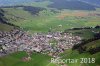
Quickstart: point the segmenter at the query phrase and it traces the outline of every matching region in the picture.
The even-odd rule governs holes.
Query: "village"
[[[45,34],[46,33],[36,33],[30,34],[27,32],[22,30],[16,29],[12,30],[10,32],[0,31],[0,56],[2,56],[12,53],[19,51],[35,52],[41,53],[43,54],[47,54],[51,56],[56,56],[60,53],[64,52],[66,50],[71,48],[76,44],[82,43],[81,42],[82,38],[79,36],[75,36],[70,33],[53,32],[49,32]]]

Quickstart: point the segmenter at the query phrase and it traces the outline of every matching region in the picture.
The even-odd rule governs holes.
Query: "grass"
[[[13,29],[13,27],[5,24],[0,23],[0,31],[11,31],[9,30]]]
[[[87,49],[87,51],[92,48],[100,47],[100,43],[99,45],[100,41],[100,38],[99,40],[96,40],[89,43],[84,46],[85,47],[87,47],[86,51]]]
[[[78,62],[76,63],[65,63],[69,66],[81,66],[79,65],[86,66],[93,66],[100,65],[100,60],[99,62],[100,56],[99,58],[100,52],[92,55],[88,53],[85,53],[79,54],[77,50],[71,51],[73,50],[68,50],[62,54],[61,57],[64,59],[78,59]],[[80,62],[81,62],[80,58],[95,58],[95,60],[96,58],[95,63],[85,63],[81,64]],[[69,53],[68,54],[68,52],[69,52]]]
[[[16,53],[11,54],[7,56],[5,56],[0,58],[0,66],[45,66],[49,64],[50,62],[50,58],[52,57],[49,57],[49,56],[38,53],[32,53],[32,57],[31,55],[32,59],[32,60],[28,62],[23,62],[21,59],[26,56],[28,55],[24,52],[18,52]],[[52,64],[48,66],[54,66]]]
[[[100,21],[99,23],[100,19],[99,20],[100,16],[97,17],[97,16],[85,16],[85,18],[83,14],[83,17],[77,17],[81,14],[81,11],[79,11],[78,11],[80,13],[76,14],[78,12],[76,11],[72,10],[66,10],[66,9],[61,11],[59,10],[55,10],[59,12],[57,13],[55,13],[49,10],[52,10],[49,8],[47,8],[47,10],[40,11],[38,14],[39,15],[33,15],[27,11],[24,11],[23,8],[4,8],[4,9],[6,12],[5,18],[6,16],[9,20],[9,22],[10,22],[25,29],[26,30],[33,32],[47,32],[51,27],[53,31],[62,31],[60,30],[64,31],[66,29],[77,27],[92,26],[100,25]],[[89,13],[92,13],[92,10],[91,12],[87,11],[82,11],[84,14],[85,13],[86,13],[86,15]],[[62,25],[62,27],[60,28],[57,26]],[[62,15],[64,14],[69,14],[67,15]],[[97,13],[96,10],[95,13]],[[34,5],[35,7],[35,4]]]
[[[80,54],[76,48],[76,50],[72,50],[70,49],[65,51],[64,53],[60,54],[61,58],[64,59],[78,59],[79,60],[78,63],[67,63],[68,66],[81,66],[79,65],[84,66],[99,66],[100,64],[100,60],[99,62],[100,58],[100,52],[94,53],[96,54],[91,54],[88,52],[87,52],[90,47],[95,48],[96,47],[100,47],[99,42],[100,44],[100,40],[96,40],[94,41],[93,41],[84,45],[83,48],[85,46],[87,51],[83,53]],[[85,63],[81,64],[80,62],[80,58],[95,58],[95,63]]]
[[[92,28],[91,29],[87,29],[77,30],[66,30],[65,32],[73,33],[73,35],[77,35],[80,36],[85,39],[90,39],[94,37],[94,33],[92,31],[96,32],[100,31],[100,29]]]
[[[28,62],[23,62],[21,59],[26,56],[27,56],[25,52],[16,52],[18,53],[14,53],[7,56],[1,57],[0,58],[0,66],[59,66],[56,64],[50,63],[50,58],[52,57],[49,57],[49,56],[38,53],[32,53],[32,54],[31,58],[32,56],[32,60]],[[90,53],[85,53],[79,54],[78,51],[74,50],[75,51],[69,50],[66,51],[62,54],[61,55],[62,58],[65,59],[78,59],[78,62],[76,63],[65,63],[69,66],[81,66],[79,65],[85,66],[89,66],[87,65],[92,66],[100,65],[100,60],[99,62],[100,56],[99,58],[100,52],[92,55],[88,54]],[[95,58],[96,59],[95,63],[89,63],[85,64],[87,63],[81,64],[80,62],[80,58]]]

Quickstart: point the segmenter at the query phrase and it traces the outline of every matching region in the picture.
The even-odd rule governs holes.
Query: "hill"
[[[62,0],[60,1],[56,0],[50,0],[54,3],[48,6],[48,7],[60,9],[64,9],[77,10],[95,10],[96,6],[83,2],[76,0]]]
[[[88,3],[93,5],[98,6],[100,7],[100,0],[78,0],[80,1]]]
[[[83,37],[84,40],[88,40],[89,39],[94,38],[96,33],[100,32],[100,28],[94,28],[90,27],[87,27],[83,28],[75,28],[71,29],[67,29],[63,32],[68,32],[73,34],[76,35]],[[98,36],[99,38],[99,35]]]
[[[95,10],[95,7],[96,9],[99,5],[100,7],[99,3],[100,5],[100,0],[94,0],[96,1],[92,0],[94,1],[88,0],[83,0],[85,1],[81,0],[59,0],[61,1],[55,0],[47,0],[48,1],[48,2],[52,2],[54,4],[48,4],[49,6],[48,7],[60,9],[65,9],[78,10]],[[0,6],[16,6],[30,4],[34,4],[34,2],[39,2],[39,3],[43,2],[47,1],[46,0],[5,0],[0,0]],[[47,3],[43,3],[45,4]]]
[[[69,49],[67,50],[63,53],[59,54],[60,59],[76,59],[80,60],[76,63],[67,63],[65,62],[66,65],[71,66],[81,66],[79,65],[84,66],[89,66],[87,65],[94,66],[99,66],[100,64],[100,60],[99,62],[100,58],[99,55],[100,57],[100,51],[92,54],[89,52],[87,51],[91,49],[91,48],[94,49],[97,47],[100,47],[99,42],[100,44],[100,39],[97,40],[95,40],[85,44],[86,45],[83,45],[77,48],[72,50],[73,49]],[[33,52],[31,56],[32,60],[27,62],[22,61],[23,56],[24,57],[27,57],[27,54],[24,52],[15,52],[17,53],[13,53],[4,57],[0,57],[0,66],[32,66],[30,65],[37,66],[35,65],[40,66],[57,66],[62,64],[52,63],[50,63],[50,61],[52,57],[49,56],[44,54]],[[86,61],[85,60],[82,64],[80,59],[83,58],[91,59],[93,60],[89,60],[92,62]],[[79,48],[82,47],[86,47],[84,52],[80,53]]]
[[[5,15],[5,11],[2,9],[0,9],[0,31],[8,31],[12,29],[13,29],[14,25],[8,22],[8,20],[4,17]]]
[[[8,21],[10,23],[20,27],[24,29],[32,32],[36,31],[36,32],[40,31],[41,32],[45,32],[49,31],[50,28],[52,28],[52,31],[58,31],[65,30],[66,28],[68,29],[77,27],[81,27],[90,26],[92,27],[100,24],[99,20],[100,15],[99,11],[95,10],[97,11],[88,11],[80,10],[82,11],[78,10],[67,10],[67,9],[59,11],[61,10],[59,10],[53,9],[40,7],[30,6],[9,6],[1,8],[5,11],[5,17]],[[59,29],[56,29],[60,26],[58,25],[62,25],[63,26]]]
[[[0,31],[11,31],[9,30],[13,29],[13,27],[9,25],[0,23]]]
[[[28,55],[24,52],[18,52],[14,53],[4,57],[0,57],[0,66],[33,66],[31,65],[36,66],[46,66],[50,63],[50,59],[51,57],[47,55],[43,54],[45,55],[38,53],[32,53],[32,57],[31,55],[32,59],[33,60],[26,62],[25,63],[22,59],[22,58],[27,56]]]
[[[97,49],[98,50],[98,52],[95,51],[93,51],[96,50],[97,47],[100,47],[99,42],[100,42],[100,39],[97,40],[95,40],[85,44],[85,45],[82,45],[78,47],[77,49],[74,49],[72,50],[70,49],[70,50],[66,50],[66,51],[60,55],[62,59],[69,59],[70,58],[70,59],[77,59],[81,61],[78,61],[77,63],[66,63],[67,65],[69,65],[69,66],[80,66],[81,65],[81,66],[99,66],[100,65],[100,61],[99,60],[100,60],[99,54],[100,55],[100,50],[99,49]],[[85,58],[85,59],[93,59],[94,58],[94,60],[90,60],[90,61],[92,61],[92,62],[89,62],[89,60],[88,61],[83,61],[83,63],[80,63],[82,61],[80,60],[81,58]],[[84,48],[84,52],[80,52],[81,50],[83,50],[82,48],[84,47],[86,47]],[[95,52],[95,53],[91,54],[91,52]],[[90,52],[89,50],[91,50],[92,49],[92,51]],[[92,63],[93,62],[93,63]]]
[[[12,6],[16,5],[20,5],[29,3],[43,1],[41,0],[0,0],[0,6],[11,6],[12,4]]]
[[[0,9],[0,22],[2,23],[6,23],[6,18],[4,16],[4,10]]]

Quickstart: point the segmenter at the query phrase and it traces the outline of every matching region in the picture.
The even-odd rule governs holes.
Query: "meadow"
[[[28,31],[35,32],[48,32],[51,28],[53,32],[54,31],[65,31],[63,30],[77,27],[92,27],[98,25],[100,25],[100,18],[99,20],[100,16],[97,14],[100,14],[100,13],[99,13],[96,11],[85,11],[81,10],[83,11],[75,10],[66,10],[66,9],[61,11],[59,10],[53,9],[53,12],[52,9],[45,9],[41,11],[37,11],[37,14],[35,14],[33,13],[32,15],[32,9],[30,14],[30,9],[29,11],[27,10],[28,11],[23,10],[23,7],[19,7],[17,8],[3,8],[6,12],[7,10],[5,17],[9,19],[9,22],[18,26],[19,26],[24,29]],[[58,26],[61,25],[61,27]],[[33,9],[34,11],[34,8]],[[58,29],[59,28],[61,29]]]
[[[0,31],[11,31],[9,30],[13,29],[13,27],[5,24],[0,23]]]
[[[1,57],[0,58],[0,66],[47,66],[50,62],[51,57],[47,55],[38,53],[33,52],[35,53],[32,53],[31,58],[32,56],[32,60],[31,61],[27,61],[27,62],[22,61],[22,58],[27,56],[26,52],[15,52],[17,53],[13,53],[7,56]],[[54,64],[50,65],[48,66],[54,66],[52,65]]]

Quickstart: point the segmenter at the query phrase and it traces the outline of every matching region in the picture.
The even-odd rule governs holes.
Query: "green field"
[[[12,54],[11,54],[7,56],[5,56],[1,58],[0,59],[0,66],[46,66],[50,63],[50,59],[51,57],[43,54],[37,53],[32,53],[32,57],[31,55],[32,59],[32,60],[28,62],[26,62],[22,61],[23,56],[24,57],[28,55],[24,52],[17,52]],[[52,66],[51,64],[50,66]]]
[[[68,51],[65,51],[65,53],[61,54],[63,60],[63,58],[66,59],[70,59],[68,58],[75,59],[79,59],[80,61],[80,58],[95,58],[96,59],[95,63],[80,63],[81,61],[76,62],[78,63],[67,63],[68,66],[81,66],[79,65],[86,66],[94,66],[98,65],[96,66],[100,65],[100,60],[99,62],[100,57],[99,59],[100,52],[92,55],[88,53],[85,53],[79,54],[78,51],[74,50],[75,51],[70,50],[66,50]]]
[[[11,31],[9,30],[13,29],[13,27],[5,24],[0,23],[0,31]]]
[[[79,10],[67,10],[69,9],[60,10],[49,8],[48,9],[46,4],[42,6],[39,5],[39,3],[35,3],[32,5],[30,5],[36,7],[36,6],[41,8],[45,8],[47,10],[39,11],[38,15],[32,15],[29,11],[25,11],[24,12],[23,7],[13,8],[3,8],[6,12],[5,17],[8,18],[9,22],[21,27],[22,28],[29,31],[34,32],[45,32],[49,31],[49,30],[51,27],[52,31],[59,31],[76,27],[88,27],[86,26],[92,27],[98,25],[100,25],[100,16],[96,16],[98,15],[94,16],[93,14],[97,14],[99,13],[98,10],[100,9],[97,9],[97,11]],[[63,26],[61,27],[59,28],[61,29],[58,29],[60,24],[61,25]],[[45,2],[43,2],[49,4],[51,3]],[[88,15],[91,14],[92,14],[92,15]],[[54,11],[56,12],[53,12]]]
[[[69,58],[74,59],[87,58],[95,58],[95,63],[85,63],[81,64],[79,60],[78,63],[70,64],[70,63],[67,65],[72,66],[81,66],[79,65],[86,66],[99,66],[100,64],[100,60],[99,62],[100,58],[99,55],[100,57],[100,52],[93,54],[91,54],[88,52],[87,51],[91,49],[92,48],[100,47],[99,42],[100,44],[100,39],[98,40],[96,40],[91,42],[84,45],[82,46],[85,47],[86,47],[86,52],[85,52],[84,52],[80,54],[77,49],[75,50],[67,50],[63,53],[59,55],[63,58],[61,59],[65,58],[64,59],[66,58],[67,60]]]
[[[79,30],[65,30],[65,32],[68,32],[73,34],[74,35],[80,36],[84,39],[90,39],[94,37],[94,35],[93,30],[95,32],[99,32],[100,31],[100,27],[99,29],[93,28],[89,29],[85,29]]]

